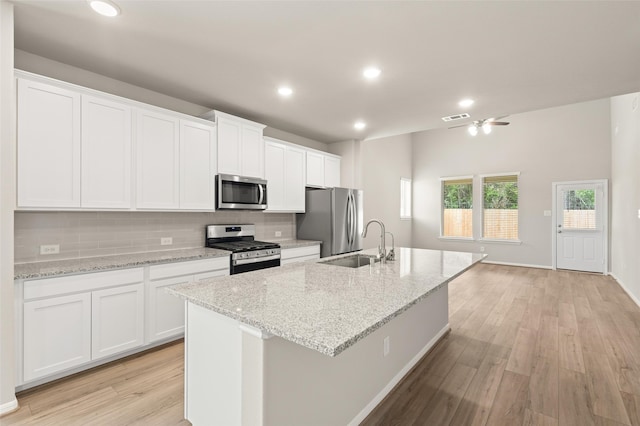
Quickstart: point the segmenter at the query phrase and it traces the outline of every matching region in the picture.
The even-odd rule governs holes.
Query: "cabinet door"
[[[326,156],[324,160],[325,182],[325,187],[340,187],[340,159],[334,157]]]
[[[148,282],[148,290],[147,332],[147,339],[149,343],[160,340],[179,335],[184,333],[184,310],[185,302],[179,298],[171,295],[165,292],[166,287],[173,285],[188,283],[193,281],[193,276],[190,275]]]
[[[179,209],[179,120],[173,117],[142,110],[138,110],[136,116],[137,180],[136,206],[140,208],[163,209]]]
[[[264,148],[263,129],[260,127],[243,124],[242,127],[242,135],[241,164],[242,166],[241,175],[251,177],[264,178]]]
[[[267,193],[268,207],[267,211],[281,211],[286,210],[285,201],[285,166],[286,148],[284,145],[267,141],[265,144],[265,177],[267,181]]]
[[[215,210],[215,205],[214,193],[215,189],[216,159],[215,127],[181,120],[180,125],[180,209]]]
[[[78,93],[45,84],[18,79],[17,135],[17,197],[18,207],[80,207],[80,128],[81,99]]]
[[[24,381],[29,381],[91,361],[91,297],[90,292],[68,296],[58,297],[24,303],[23,324],[24,363],[23,367]]]
[[[115,354],[144,344],[144,284],[140,283],[92,292],[92,311],[91,316],[92,344],[91,353],[94,360]]]
[[[324,187],[325,175],[324,160],[325,156],[316,152],[312,152],[308,151],[306,154],[306,185],[309,186]]]
[[[305,183],[306,177],[305,150],[291,147],[287,147],[285,161],[284,189],[286,210],[294,212],[305,212]]]
[[[223,174],[242,175],[242,169],[241,164],[242,156],[242,149],[241,145],[242,131],[242,123],[222,118],[217,118],[218,146],[218,172]]]
[[[98,98],[82,95],[82,143],[81,184],[82,190],[81,203],[82,207],[99,208],[131,208],[131,143],[132,139],[131,118],[131,108],[122,104]]]

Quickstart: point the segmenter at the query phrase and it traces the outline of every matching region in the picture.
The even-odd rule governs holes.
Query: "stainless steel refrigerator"
[[[321,250],[321,258],[339,254],[362,250],[363,212],[363,190],[340,188],[317,189],[307,188],[306,192],[305,213],[296,214],[297,230],[297,238],[322,241]]]

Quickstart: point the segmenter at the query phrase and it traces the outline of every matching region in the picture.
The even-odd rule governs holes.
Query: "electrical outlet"
[[[484,246],[482,246],[479,248],[480,252],[484,252],[485,250]]]
[[[385,357],[389,354],[390,350],[390,340],[389,336],[386,336],[383,340],[383,356],[385,356]]]
[[[544,209],[543,214],[545,217],[550,217],[552,214],[551,210],[545,210]]]
[[[171,245],[173,244],[172,239],[172,237],[162,237],[160,242],[162,246],[163,245]]]
[[[40,248],[40,254],[43,255],[57,254],[60,252],[58,244],[55,244],[51,245],[41,245]]]
[[[275,231],[275,237],[280,237],[282,236],[282,232],[280,231]]]

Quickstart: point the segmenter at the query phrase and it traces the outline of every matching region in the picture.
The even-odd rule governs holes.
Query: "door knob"
[[[560,231],[559,229],[558,233],[562,233],[561,229]]]

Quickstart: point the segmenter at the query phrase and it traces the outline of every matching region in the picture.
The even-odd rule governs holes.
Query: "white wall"
[[[2,187],[0,191],[0,414],[11,411],[18,406],[14,391],[15,384],[14,363],[13,278],[14,274],[13,263],[14,238],[13,231],[13,213],[15,202],[15,94],[13,79],[13,58],[14,40],[13,35],[14,25],[13,4],[3,0],[0,3],[0,180]]]
[[[483,245],[491,261],[551,267],[551,217],[543,217],[543,211],[552,209],[552,182],[611,178],[610,104],[609,99],[605,99],[509,116],[510,125],[497,128],[489,135],[479,134],[475,137],[470,136],[465,128],[425,131],[413,135],[413,162],[414,198],[413,247],[477,252]],[[519,226],[521,245],[511,245],[492,243],[442,241],[438,239],[440,232],[440,177],[470,175],[521,171],[519,182]],[[479,236],[481,230],[473,230]]]
[[[612,183],[611,234],[611,271],[618,281],[634,299],[636,303],[640,305],[640,240],[640,110],[639,104],[640,93],[626,95],[611,98],[612,150]]]
[[[375,218],[380,219],[384,222],[386,229],[394,234],[396,246],[412,247],[412,220],[400,220],[400,177],[411,178],[412,174],[412,152],[411,133],[398,136],[362,141],[360,147],[360,157],[362,172],[362,188],[364,192],[364,221]],[[367,237],[363,241],[364,249],[378,247],[380,231],[376,224],[372,224]],[[391,239],[387,237],[386,245],[391,248]]]

